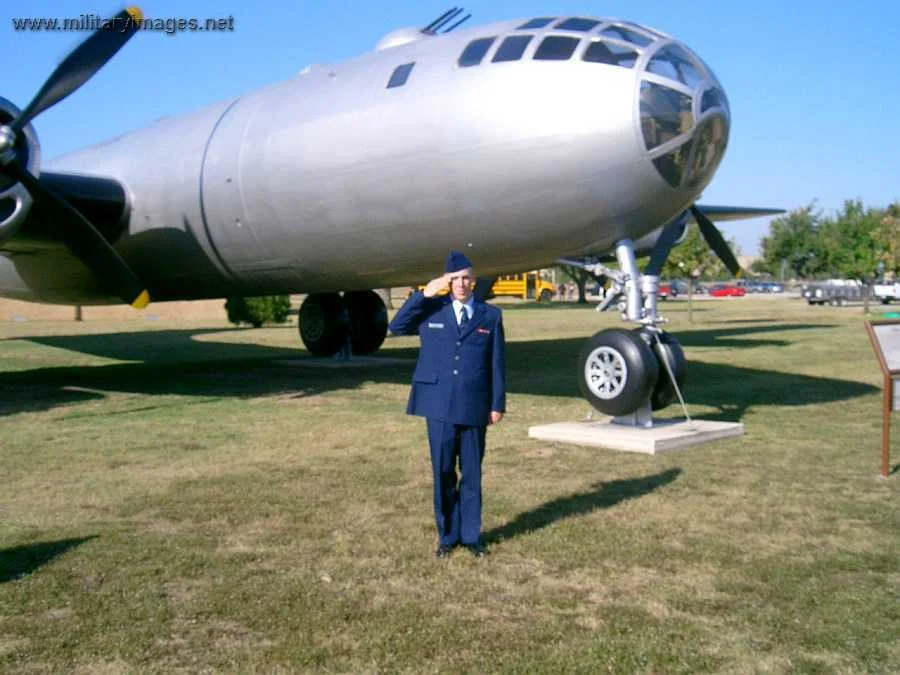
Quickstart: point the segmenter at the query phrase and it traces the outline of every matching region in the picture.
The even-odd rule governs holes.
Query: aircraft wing
[[[695,206],[712,221],[728,221],[750,219],[772,215],[778,215],[784,213],[785,209],[742,207],[718,206],[696,204]],[[691,220],[695,220],[692,216]]]

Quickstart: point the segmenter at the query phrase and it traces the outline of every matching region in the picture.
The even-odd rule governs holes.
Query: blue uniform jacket
[[[474,300],[472,317],[461,334],[449,295],[427,299],[420,290],[406,301],[388,327],[396,335],[420,334],[421,346],[406,413],[468,426],[488,426],[490,411],[505,412],[505,363],[504,336],[501,311],[496,307]]]

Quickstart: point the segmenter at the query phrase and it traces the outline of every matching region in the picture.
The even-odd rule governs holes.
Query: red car
[[[722,284],[712,286],[709,290],[709,295],[715,297],[724,297],[733,296],[738,297],[747,295],[745,289],[737,286]]]

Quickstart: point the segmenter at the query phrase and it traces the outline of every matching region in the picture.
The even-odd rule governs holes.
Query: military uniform
[[[470,547],[480,547],[481,515],[481,465],[485,449],[486,428],[489,423],[491,411],[505,412],[505,360],[502,318],[500,309],[471,298],[471,316],[461,327],[450,296],[426,298],[422,292],[417,292],[406,301],[389,326],[391,332],[400,335],[420,334],[421,346],[406,413],[426,417],[434,480],[434,511],[441,546],[450,548],[459,544]],[[457,486],[456,462],[458,457],[461,476]]]

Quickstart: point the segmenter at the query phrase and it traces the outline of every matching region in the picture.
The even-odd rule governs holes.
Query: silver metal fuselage
[[[710,179],[674,188],[655,167],[641,128],[641,84],[647,60],[672,40],[660,35],[631,68],[584,62],[577,53],[567,61],[534,61],[532,44],[521,60],[492,64],[490,51],[479,67],[460,67],[457,62],[463,48],[476,37],[511,35],[521,20],[483,26],[384,49],[335,65],[311,67],[294,79],[176,118],[163,119],[146,128],[44,164],[47,170],[114,178],[125,187],[129,201],[127,229],[114,245],[158,300],[278,293],[356,290],[420,283],[436,275],[449,248],[464,249],[482,274],[531,269],[588,251],[609,250],[623,237],[636,240],[678,216],[694,200]],[[0,256],[0,295],[61,303],[118,302],[97,290],[93,276],[63,248],[48,247],[28,256]],[[385,87],[398,65],[416,63],[404,87]],[[701,120],[696,108],[693,132]]]

